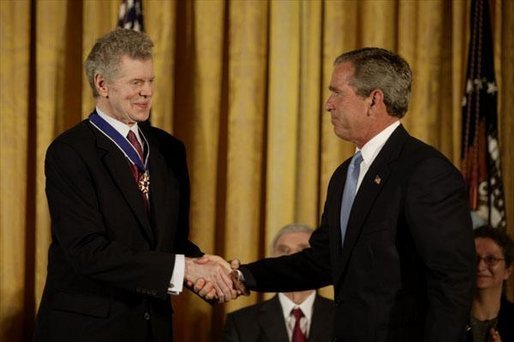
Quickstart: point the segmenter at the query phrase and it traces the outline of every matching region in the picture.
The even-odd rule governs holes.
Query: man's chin
[[[334,132],[337,137],[343,140],[348,141],[349,141],[348,134],[340,129],[334,127]]]
[[[148,112],[144,112],[146,113],[139,113],[131,117],[136,121],[139,122],[143,122],[148,120],[150,117],[150,113]]]

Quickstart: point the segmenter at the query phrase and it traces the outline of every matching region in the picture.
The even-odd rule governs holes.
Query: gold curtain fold
[[[296,185],[294,174],[298,158],[297,142],[299,137],[298,133],[299,119],[299,88],[300,76],[299,72],[300,52],[300,12],[302,3],[294,1],[276,1],[270,3],[270,22],[269,47],[268,62],[269,66],[268,79],[268,100],[266,132],[266,141],[265,200],[264,208],[265,212],[264,223],[265,232],[264,236],[265,250],[269,256],[271,242],[275,233],[283,226],[294,221],[294,201]]]
[[[495,69],[498,85],[500,88],[498,94],[498,118],[500,149],[502,172],[504,185],[507,220],[507,230],[510,236],[514,238],[514,154],[511,149],[514,144],[514,97],[512,96],[514,89],[514,1],[498,1],[492,8],[494,33]],[[510,295],[510,299],[514,300],[514,279],[510,278],[508,284],[508,289],[507,294]]]
[[[34,288],[33,251],[26,253],[27,249],[34,249],[33,242],[27,242],[27,235],[33,234],[33,219],[26,217],[34,214],[33,185],[34,172],[28,172],[28,165],[32,166],[32,157],[27,154],[31,142],[29,127],[31,118],[27,115],[32,104],[29,97],[29,64],[31,48],[30,33],[31,22],[30,13],[30,2],[26,0],[13,3],[0,2],[0,50],[2,54],[0,58],[0,228],[0,340],[4,341],[12,337],[26,338],[31,335],[23,334],[24,326],[34,318],[34,299],[30,298],[32,289],[27,291],[26,287]]]
[[[226,257],[244,260],[253,260],[263,254],[265,228],[264,230],[265,215],[263,207],[265,171],[265,117],[267,97],[266,87],[268,68],[267,56],[269,9],[269,3],[265,1],[230,1],[227,8],[228,24],[227,69],[227,91],[226,95],[227,106],[226,131],[222,141],[225,145],[224,155],[220,157],[221,167],[225,169],[219,189],[218,218],[216,230],[225,230],[223,242]],[[249,298],[243,298],[242,303],[230,303],[226,306],[229,310],[255,302],[256,294]],[[254,203],[247,206],[243,203]]]
[[[459,167],[460,161],[461,104],[467,61],[470,0],[454,1],[362,0],[145,0],[143,4],[146,31],[155,42],[154,57],[156,92],[151,119],[153,124],[179,137],[186,144],[191,180],[191,238],[206,252],[248,262],[267,255],[272,237],[285,223],[300,222],[315,226],[319,220],[329,179],[335,168],[353,152],[354,146],[335,137],[329,116],[324,109],[334,58],[345,51],[364,46],[379,46],[397,51],[409,61],[414,71],[412,102],[403,123],[411,133],[441,150]],[[96,39],[116,26],[120,1],[70,0],[0,0],[0,143],[0,340],[29,340],[46,275],[47,250],[50,239],[50,221],[44,191],[43,163],[47,146],[56,135],[87,117],[93,108],[91,91],[81,65]],[[514,233],[514,155],[509,149],[514,142],[514,77],[514,2],[509,0],[491,0],[496,74],[499,91],[498,113],[502,167],[510,235]],[[187,291],[173,299],[176,341],[217,341],[221,335],[225,313],[261,300],[264,296],[256,294],[227,304],[212,307]],[[330,296],[332,289],[323,289],[323,293]]]
[[[321,73],[322,57],[321,53],[322,19],[322,0],[317,0],[301,2],[300,25],[299,70],[299,82],[297,86],[296,99],[298,106],[297,110],[298,132],[295,143],[297,162],[290,170],[283,170],[287,172],[293,172],[291,177],[295,177],[294,194],[290,203],[294,205],[294,216],[291,221],[307,224],[315,227],[319,221],[318,181],[320,172],[319,165],[319,147],[321,115],[316,115],[322,111],[323,101],[321,94]],[[275,230],[281,227],[270,227]],[[289,91],[293,91],[292,87],[288,87]]]
[[[119,8],[121,1],[115,0],[107,0],[103,1],[93,0],[66,0],[70,2],[71,19],[70,26],[62,28],[66,30],[74,30],[77,34],[76,40],[70,48],[75,49],[81,48],[81,62],[85,61],[89,52],[97,39],[116,27],[118,18]],[[80,76],[82,74],[81,89],[72,88],[74,92],[81,91],[82,96],[81,107],[81,115],[82,119],[87,118],[94,108],[94,102],[91,88],[89,84],[82,65],[80,65]],[[40,6],[46,6],[49,0],[39,0],[35,2]],[[72,73],[79,74],[78,66]]]

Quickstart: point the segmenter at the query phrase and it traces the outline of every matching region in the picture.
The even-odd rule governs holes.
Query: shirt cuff
[[[185,268],[185,257],[181,254],[176,254],[175,257],[175,262],[172,275],[168,289],[168,293],[172,295],[177,295],[181,293],[183,289],[184,278]]]
[[[239,280],[244,283],[245,282],[245,278],[242,272],[238,269],[236,270],[235,271],[238,276],[238,280]]]

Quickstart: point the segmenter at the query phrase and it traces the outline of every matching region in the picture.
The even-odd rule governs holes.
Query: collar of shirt
[[[98,107],[96,107],[96,111],[101,118],[102,118],[106,121],[118,132],[124,137],[127,137],[128,133],[130,130],[134,132],[140,144],[143,146],[142,141],[140,136],[137,121],[134,125],[130,126],[120,121],[115,119],[101,111]]]
[[[291,310],[298,307],[302,310],[304,316],[301,321],[301,328],[307,337],[308,336],[311,320],[312,322],[313,305],[317,291],[313,291],[303,302],[298,305],[289,299],[285,294],[281,293],[278,294],[279,301],[281,305],[287,328],[290,339],[292,335],[292,330],[294,326],[294,319],[291,315]]]
[[[398,120],[391,124],[374,137],[369,141],[360,149],[363,159],[362,163],[360,165],[360,170],[359,177],[357,185],[357,189],[359,188],[362,181],[366,173],[376,157],[379,153],[389,138],[396,128],[400,125],[400,121]],[[358,147],[355,152],[359,151]]]

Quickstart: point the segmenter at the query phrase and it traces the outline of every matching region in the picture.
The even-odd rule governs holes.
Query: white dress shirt
[[[360,171],[356,190],[358,193],[358,190],[366,173],[376,157],[379,153],[388,139],[396,128],[401,124],[399,120],[391,124],[370,140],[360,149],[363,160],[360,165]],[[357,147],[355,152],[360,151]]]
[[[282,308],[287,330],[288,336],[290,342],[292,339],[292,335],[293,329],[295,325],[295,319],[293,315],[292,317],[291,311],[296,308],[300,308],[305,316],[300,319],[300,328],[306,337],[310,336],[309,335],[310,327],[312,321],[313,305],[315,299],[316,293],[314,290],[300,305],[296,304],[288,298],[285,294],[281,293],[278,294],[278,298]]]

